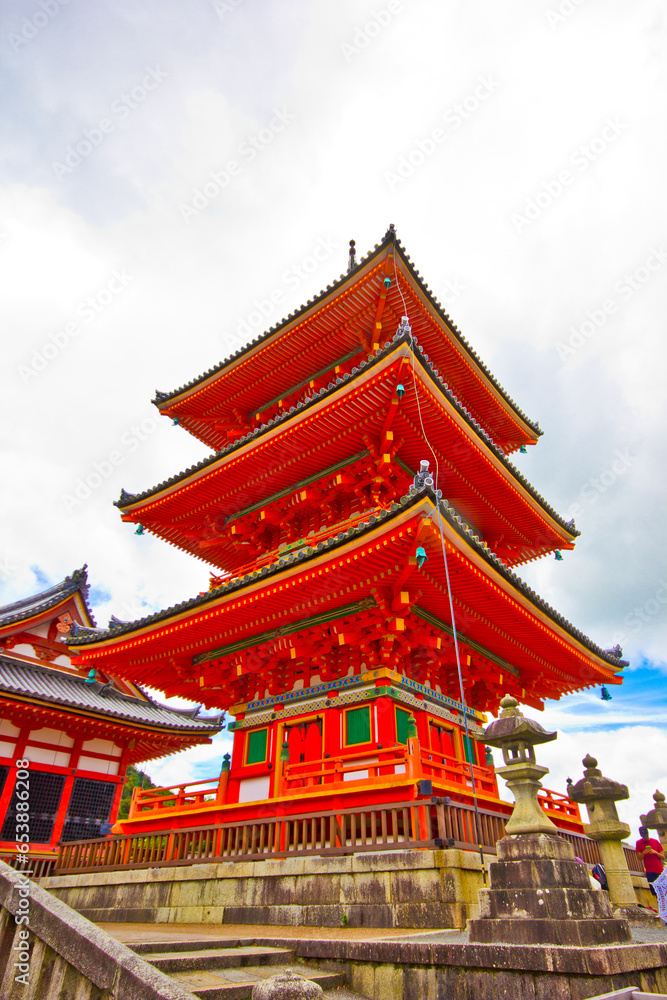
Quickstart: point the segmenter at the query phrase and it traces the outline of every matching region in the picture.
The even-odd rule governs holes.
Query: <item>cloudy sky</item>
[[[541,423],[545,437],[515,461],[550,503],[583,531],[575,551],[522,568],[522,575],[569,619],[604,647],[620,642],[632,664],[608,703],[596,691],[549,705],[542,721],[562,734],[540,757],[553,768],[546,784],[564,791],[566,777],[579,778],[584,753],[596,754],[605,773],[632,786],[624,815],[635,827],[656,786],[667,790],[665,483],[667,255],[666,159],[667,19],[659,0],[520,0],[502,5],[490,0],[341,0],[328,4],[311,0],[123,0],[6,0],[0,12],[3,87],[0,222],[3,322],[0,601],[8,602],[58,580],[87,561],[98,622],[137,617],[207,589],[207,567],[122,523],[112,503],[121,490],[144,490],[206,455],[204,447],[158,416],[149,399],[196,376],[310,298],[344,271],[350,237],[365,254],[393,222],[417,269],[524,412]],[[217,772],[225,737],[214,746],[148,769],[158,781]]]

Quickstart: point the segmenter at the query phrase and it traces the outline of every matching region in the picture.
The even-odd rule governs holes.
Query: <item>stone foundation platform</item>
[[[231,862],[115,872],[97,872],[44,878],[40,883],[58,898],[92,921],[277,925],[330,927],[407,928],[463,928],[478,911],[478,891],[483,885],[481,860],[475,853],[455,850],[372,852],[341,857],[310,857],[254,862]]]

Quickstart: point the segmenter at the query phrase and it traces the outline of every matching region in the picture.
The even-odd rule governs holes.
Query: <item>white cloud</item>
[[[452,305],[453,318],[521,407],[544,426],[546,436],[516,464],[563,513],[579,501],[582,538],[561,564],[545,560],[519,570],[553,605],[603,646],[621,632],[634,666],[644,655],[664,664],[667,613],[656,596],[665,572],[664,452],[667,285],[660,270],[564,363],[555,348],[614,292],[615,284],[667,238],[667,209],[664,197],[667,27],[658,0],[582,6],[558,28],[548,25],[549,1],[504,7],[485,0],[474,11],[429,0],[408,5],[349,63],[340,49],[381,5],[349,0],[333,5],[268,1],[260,7],[246,2],[221,20],[213,4],[177,5],[121,9],[113,5],[70,4],[4,65],[13,101],[5,122],[6,154],[0,166],[0,260],[5,276],[0,410],[7,489],[0,532],[0,601],[9,601],[34,587],[29,565],[38,563],[53,582],[87,561],[93,582],[112,596],[100,611],[126,617],[172,604],[207,588],[208,567],[122,524],[112,503],[122,488],[141,491],[194,463],[206,450],[166,422],[155,423],[154,389],[174,389],[236,349],[238,324],[277,288],[285,292],[282,316],[296,308],[345,270],[348,238],[364,253],[393,221],[413,260],[437,296],[454,276],[464,287]],[[168,77],[69,177],[56,179],[51,161],[150,67],[159,64]],[[406,182],[390,192],[383,174],[487,74],[499,87]],[[283,105],[296,118],[187,226],[178,207]],[[628,126],[524,232],[517,233],[510,220],[612,116]],[[77,318],[84,299],[106,288],[115,269],[125,269],[133,280],[27,384],[16,369]],[[286,286],[281,276],[326,236],[341,248],[296,287]],[[84,501],[68,510],[63,499],[116,451],[122,459]],[[619,449],[633,456],[626,473],[582,502],[582,493],[611,466]],[[22,18],[11,5],[0,12],[0,35],[5,38]],[[153,428],[134,448],[128,443],[145,421]],[[649,729],[664,733],[664,720],[653,718]]]
[[[627,785],[630,797],[617,803],[620,820],[630,825],[632,832],[630,840],[636,839],[640,817],[654,807],[652,796],[656,788],[667,789],[667,732],[662,728],[646,725],[636,725],[617,730],[591,732],[587,730],[560,732],[557,741],[538,747],[538,762],[550,768],[550,773],[542,780],[545,786],[564,793],[568,776],[575,782],[583,777],[582,759],[589,753],[598,760],[598,767],[605,776]],[[581,809],[584,822],[589,821],[583,805]]]

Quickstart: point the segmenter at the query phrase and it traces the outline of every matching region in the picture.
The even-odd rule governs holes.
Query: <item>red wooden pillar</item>
[[[122,796],[127,769],[129,765],[130,748],[127,746],[123,748],[119,766],[117,786],[111,808],[109,819],[109,823],[113,824],[115,823]]]
[[[338,694],[334,697],[330,694],[327,704],[324,710],[324,724],[323,757],[325,761],[322,769],[327,772],[322,783],[327,784],[334,780],[334,772],[335,766],[333,762],[336,757],[340,755],[341,749],[340,718],[340,710],[338,706]]]
[[[76,738],[70,753],[69,773],[66,778],[61,796],[56,818],[52,831],[50,842],[51,846],[55,846],[60,839],[65,822],[67,814],[75,777],[75,773],[81,753],[83,738]]]
[[[236,770],[242,767],[244,762],[244,755],[246,736],[246,730],[234,730],[232,754],[232,768]],[[237,721],[241,721],[245,717],[241,715],[237,717]]]
[[[28,726],[21,726],[15,746],[13,761],[13,765],[10,767],[0,799],[0,829],[8,810],[11,801],[15,786],[17,769],[16,765],[16,761],[22,759],[27,745],[30,729]]]

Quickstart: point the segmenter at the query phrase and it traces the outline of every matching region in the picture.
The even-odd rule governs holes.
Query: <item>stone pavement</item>
[[[174,960],[191,950],[210,950],[257,949],[275,953],[264,962],[281,961],[309,979],[320,980],[331,1000],[342,1000],[338,988],[325,981],[327,972],[340,974],[354,1000],[430,1000],[451,995],[460,1000],[498,1000],[502,997],[547,997],[551,1000],[578,1000],[633,986],[649,993],[667,993],[667,928],[633,927],[631,942],[585,948],[557,945],[471,944],[467,933],[455,930],[287,927],[272,925],[105,924],[104,929],[153,963],[161,951],[180,982],[201,998],[241,997],[250,996],[242,981],[267,975],[269,969],[255,971],[234,965],[236,979],[218,987],[180,977]],[[215,974],[229,979],[226,973],[216,969]],[[199,954],[197,968],[204,968]]]

